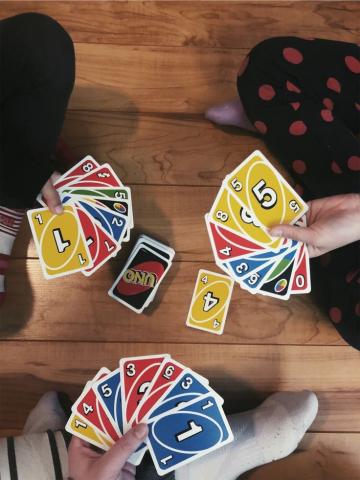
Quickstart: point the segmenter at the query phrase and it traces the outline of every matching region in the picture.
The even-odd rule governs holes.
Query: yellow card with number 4
[[[269,227],[279,224],[292,224],[305,214],[308,209],[307,205],[295,191],[272,165],[263,155],[260,151],[255,151],[247,158],[231,173],[226,177],[225,182],[226,186],[229,190],[239,201],[243,205],[254,214],[255,218],[264,226]]]
[[[106,451],[110,449],[114,442],[103,435],[76,413],[72,413],[65,427],[66,431],[99,448]]]
[[[43,271],[45,277],[49,279],[62,276],[89,268],[93,265],[86,242],[77,214],[72,206],[65,206],[63,214],[59,215],[55,215],[47,208],[41,208],[28,211],[28,217],[38,255]]]
[[[192,299],[186,323],[187,326],[219,335],[223,333],[225,322],[233,288],[234,282],[230,277],[206,270],[201,269],[198,274]]]

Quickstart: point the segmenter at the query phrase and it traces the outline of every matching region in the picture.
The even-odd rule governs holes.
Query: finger
[[[308,244],[313,244],[314,235],[313,231],[308,227],[301,227],[290,225],[277,225],[269,230],[269,235],[276,237],[280,237],[287,238],[298,241]]]
[[[58,171],[54,171],[50,178],[51,181],[53,185],[54,185],[61,176],[61,175]]]
[[[58,193],[54,187],[50,179],[49,179],[44,186],[42,190],[42,193],[50,210],[54,213],[57,214],[61,214],[63,211],[63,206],[62,204]]]
[[[116,444],[106,453],[103,456],[99,461],[101,464],[102,473],[104,477],[117,478],[117,477],[129,458],[147,437],[148,431],[147,425],[143,424],[139,424],[128,432],[116,442]]]

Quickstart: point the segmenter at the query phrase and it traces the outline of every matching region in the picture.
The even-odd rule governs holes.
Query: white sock
[[[58,395],[55,391],[51,391],[44,394],[28,416],[23,429],[23,434],[45,432],[48,430],[54,431],[64,429],[67,419],[65,414],[59,402]]]
[[[179,469],[175,473],[176,480],[225,480],[236,480],[241,474],[261,465],[286,457],[295,450],[307,430],[315,419],[318,408],[318,402],[315,394],[308,391],[289,393],[281,392],[270,396],[264,403],[254,410],[230,416],[229,421],[235,437],[234,442]]]

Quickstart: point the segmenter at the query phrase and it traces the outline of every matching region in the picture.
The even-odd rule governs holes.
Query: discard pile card
[[[149,434],[146,440],[130,458],[128,462],[139,466],[146,451],[149,450],[158,474],[162,476],[203,456],[233,441],[233,435],[223,410],[223,399],[211,388],[207,379],[173,359],[167,353],[154,355],[124,358],[119,361],[119,367],[113,371],[103,368],[88,382],[72,408],[72,413],[65,428],[70,433],[105,451],[109,449],[121,436],[138,423],[146,423],[149,428]]]
[[[109,296],[126,306],[137,313],[141,313],[153,300],[160,284],[171,266],[175,253],[173,249],[145,235],[140,235],[124,267],[108,292]]]
[[[289,299],[291,294],[309,293],[311,288],[308,248],[303,243],[286,239],[270,237],[268,228],[280,224],[295,224],[300,228],[306,226],[306,213],[308,209],[306,204],[267,159],[259,151],[255,151],[224,179],[222,186],[209,213],[204,216],[216,264],[244,289],[253,294],[257,293],[284,300]]]
[[[64,276],[80,271],[87,276],[91,275],[120,250],[122,242],[128,241],[130,237],[130,231],[134,225],[130,188],[124,186],[109,164],[99,165],[93,157],[87,156],[58,179],[54,186],[57,190],[64,207],[64,213],[60,215],[53,214],[47,207],[45,198],[40,194],[36,200],[44,207],[28,210],[28,217],[35,244],[44,275],[48,279]]]

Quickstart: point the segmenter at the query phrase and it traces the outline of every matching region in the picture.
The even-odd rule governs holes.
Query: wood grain
[[[110,298],[107,293],[125,260],[121,257],[107,264],[92,277],[86,278],[79,274],[50,281],[44,280],[38,260],[15,260],[11,263],[7,281],[8,298],[0,313],[0,337],[28,340],[101,341],[121,341],[131,343],[145,338],[150,342],[158,343],[170,341],[181,344],[189,343],[240,344],[278,344],[341,345],[345,344],[330,322],[315,305],[310,295],[296,296],[287,302],[265,297],[252,295],[236,286],[232,298],[224,334],[219,336],[185,327],[185,322],[198,269],[204,267],[218,271],[214,264],[175,262],[160,288],[154,302],[143,315],[138,315]]]
[[[293,35],[353,41],[359,30],[357,19],[359,12],[358,2],[303,1],[299,2],[279,1],[256,2],[200,1],[143,2],[77,1],[56,2],[46,1],[2,1],[0,5],[0,17],[11,16],[21,12],[35,11],[51,15],[67,29],[75,42],[127,45],[188,46],[235,48],[239,47],[250,48],[266,37],[280,35]]]
[[[319,415],[311,427],[312,431],[360,431],[360,398],[358,394],[360,387],[360,378],[358,374],[359,353],[350,347],[343,346],[329,347],[296,346],[212,345],[183,345],[166,342],[162,344],[147,343],[61,342],[29,342],[8,341],[0,343],[0,356],[7,359],[0,364],[0,376],[2,388],[0,407],[2,414],[2,429],[19,428],[28,412],[38,399],[40,394],[52,389],[68,392],[73,398],[80,393],[81,387],[102,365],[115,369],[119,358],[134,355],[142,355],[168,352],[181,362],[210,379],[212,387],[224,396],[227,413],[255,407],[271,392],[297,390],[303,388],[313,390],[319,395],[320,406]],[[48,329],[52,320],[48,317]],[[69,317],[68,324],[75,319]]]

